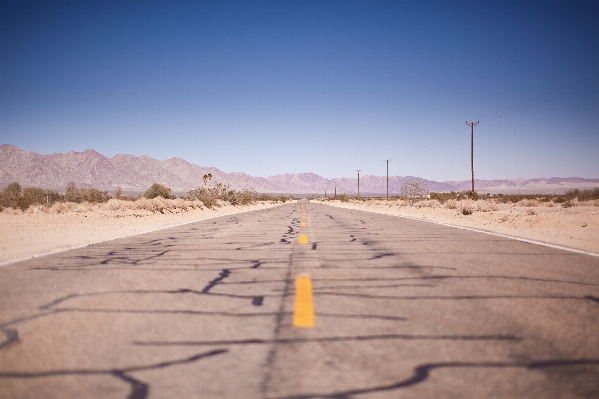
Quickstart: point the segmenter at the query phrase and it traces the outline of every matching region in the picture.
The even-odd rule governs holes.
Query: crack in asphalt
[[[511,348],[531,338],[527,335],[507,334],[456,334],[360,334],[306,337],[288,336],[284,322],[293,313],[284,309],[288,298],[294,295],[292,274],[293,248],[295,234],[294,227],[299,224],[297,204],[290,223],[284,220],[286,230],[279,241],[283,225],[264,242],[259,234],[241,234],[224,239],[217,225],[210,233],[192,226],[181,236],[147,240],[129,240],[124,248],[107,251],[87,248],[76,266],[70,266],[65,254],[38,260],[34,265],[46,265],[25,270],[79,271],[98,270],[172,271],[197,272],[204,282],[220,272],[201,289],[189,288],[136,290],[111,290],[44,297],[47,303],[37,307],[42,313],[14,319],[0,324],[0,330],[6,338],[0,345],[0,350],[8,352],[29,341],[22,342],[15,326],[30,320],[48,318],[68,312],[145,315],[185,315],[181,318],[206,317],[207,326],[215,322],[208,317],[221,317],[245,319],[251,323],[263,321],[259,318],[274,319],[274,328],[270,330],[268,338],[243,335],[238,339],[206,340],[165,340],[128,341],[128,345],[140,347],[219,347],[210,351],[180,359],[124,368],[56,370],[33,372],[0,372],[0,379],[18,378],[27,379],[71,375],[109,375],[129,385],[129,399],[145,399],[150,395],[151,384],[136,377],[132,373],[192,363],[201,359],[213,357],[249,345],[265,345],[264,368],[259,386],[263,397],[267,399],[279,363],[277,351],[283,345],[291,346],[312,343],[324,346],[328,343],[339,342],[345,343],[390,341],[391,346],[403,341],[501,342]],[[521,276],[476,274],[452,275],[449,271],[462,271],[461,267],[435,265],[430,259],[419,263],[408,256],[426,253],[410,250],[409,244],[426,240],[434,242],[425,250],[431,252],[438,241],[449,242],[454,241],[452,234],[405,234],[399,229],[394,232],[377,227],[365,232],[359,226],[367,223],[363,220],[347,223],[326,213],[333,228],[328,229],[326,239],[318,244],[312,243],[313,256],[324,260],[323,265],[302,267],[302,271],[315,270],[313,295],[327,301],[345,301],[349,298],[380,300],[523,300],[583,300],[593,310],[599,299],[596,295],[551,295],[551,290],[545,295],[448,295],[384,295],[403,291],[388,291],[375,295],[356,293],[355,289],[387,289],[401,287],[421,287],[432,291],[453,281],[480,279],[484,281],[504,280],[516,284],[547,283],[565,289],[572,285],[589,290],[599,285],[589,281],[577,281]],[[278,397],[282,399],[349,398],[356,395],[398,390],[428,381],[435,370],[469,368],[521,368],[532,370],[599,365],[599,359],[565,359],[523,362],[459,361],[416,363],[411,376],[379,385],[353,387],[349,384],[334,392],[311,392]],[[134,295],[158,304],[160,294],[173,295],[198,295],[198,306],[205,306],[204,297],[226,297],[227,309],[243,309],[237,312],[223,310],[95,308],[68,302],[79,298],[115,295]],[[385,332],[407,331],[418,318],[408,307],[407,317],[369,313],[343,314],[316,311],[317,317],[341,324],[346,320],[364,320],[362,324],[379,321]],[[372,277],[352,278],[327,278],[318,272],[330,270],[353,273],[366,269],[386,270]],[[400,240],[406,244],[404,251],[384,248],[386,241],[364,240],[373,236],[384,236],[387,241]],[[210,247],[199,258],[187,255],[187,251],[198,251],[194,247],[198,237],[209,242]],[[166,264],[166,254],[176,250],[180,258],[177,264],[190,267],[169,268]],[[247,227],[245,218],[227,218],[227,228]],[[272,251],[292,251],[287,259],[280,256],[261,256],[260,250]],[[227,251],[242,250],[248,253],[229,252],[230,256],[210,257],[211,251],[223,249]],[[481,253],[512,255],[506,248]],[[234,248],[236,238],[251,244]],[[273,272],[272,278],[255,279],[265,272]],[[360,265],[344,266],[343,259],[350,259]],[[312,213],[311,220],[323,220],[322,213]],[[520,255],[543,256],[548,254],[531,251]],[[234,270],[236,277],[243,276],[243,281],[229,281]],[[210,292],[216,285],[220,285],[218,291],[228,291],[223,293]],[[382,307],[372,313],[391,312]],[[109,267],[119,263],[133,267]],[[134,267],[148,262],[149,267]],[[241,306],[233,300],[245,301]],[[349,292],[328,292],[345,289]],[[451,252],[437,251],[437,255]],[[154,269],[151,265],[165,265]]]
[[[366,388],[361,388],[348,390],[325,394],[311,394],[284,396],[279,397],[276,399],[298,399],[327,398],[331,399],[346,398],[350,398],[350,395],[365,394],[399,389],[409,387],[420,383],[426,380],[429,376],[432,370],[447,368],[525,368],[530,370],[557,367],[564,367],[584,365],[599,365],[599,359],[575,359],[571,360],[552,360],[531,362],[527,363],[493,362],[452,362],[423,364],[414,368],[412,376],[406,379],[389,384]]]
[[[213,288],[216,285],[221,281],[229,276],[231,272],[229,269],[223,269],[219,275],[220,276],[210,281],[201,291],[203,293],[208,293],[212,287]]]
[[[138,371],[145,371],[165,368],[178,365],[192,363],[202,359],[222,354],[227,353],[229,349],[218,349],[207,352],[203,352],[186,358],[140,366],[135,366],[116,369],[92,369],[52,370],[36,372],[0,372],[0,378],[12,378],[27,379],[48,377],[74,375],[111,375],[129,384],[131,389],[128,399],[145,399],[149,392],[149,385],[139,380],[135,379],[127,374]]]

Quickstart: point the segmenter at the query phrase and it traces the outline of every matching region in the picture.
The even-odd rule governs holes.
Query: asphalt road
[[[310,203],[298,203],[203,221],[0,267],[0,398],[502,398],[599,398],[599,258],[425,222]],[[315,316],[315,328],[293,327],[295,277],[303,273],[311,275]],[[307,243],[299,244],[300,233],[306,235]]]

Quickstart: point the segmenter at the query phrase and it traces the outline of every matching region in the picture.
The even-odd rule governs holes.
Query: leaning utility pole
[[[358,178],[358,193],[357,195],[359,199],[360,196],[360,184],[359,180],[360,176],[360,171],[362,170],[357,170]]]
[[[388,162],[392,159],[388,159],[384,161],[386,161],[387,169],[386,187],[387,187],[386,199],[388,202],[389,198],[389,173]]]
[[[471,166],[472,186],[472,191],[471,193],[473,197],[474,195],[474,177],[473,156],[473,138],[474,126],[478,125],[479,121],[475,122],[466,122],[466,126],[467,125],[471,127]]]

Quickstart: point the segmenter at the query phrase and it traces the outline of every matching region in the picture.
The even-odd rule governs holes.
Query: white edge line
[[[54,250],[17,259],[0,262],[0,267],[19,262],[62,252],[83,248],[94,245],[119,239],[130,237],[171,228],[210,219],[259,210],[272,208],[283,205],[285,204],[278,204],[271,206],[257,209],[247,210],[212,216],[206,218],[196,219],[189,221],[166,225],[151,229],[131,234],[124,235],[85,244],[81,244],[65,248]]]
[[[409,216],[397,215],[384,213],[365,209],[343,208],[346,209],[350,209],[397,217],[432,223],[445,226],[466,230],[483,233],[528,243],[547,247],[562,250],[578,253],[595,257],[599,257],[599,253],[596,253],[550,243],[505,234],[469,227],[457,225],[421,218]],[[333,207],[342,208],[334,205],[324,204]]]

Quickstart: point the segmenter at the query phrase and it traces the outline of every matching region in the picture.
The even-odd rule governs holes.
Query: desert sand
[[[324,201],[329,205],[351,209],[357,209],[405,217],[411,217],[434,222],[477,229],[524,239],[533,240],[599,254],[599,202],[590,201],[568,208],[563,208],[560,204],[542,203],[535,201],[521,201],[516,204],[500,204],[488,200],[472,201],[466,200],[442,204],[433,200],[417,202],[412,207],[402,201],[394,201],[374,200],[341,202],[336,200]],[[473,213],[465,216],[462,211],[463,207],[469,207]]]
[[[269,201],[261,201],[253,205],[235,206],[222,202],[220,207],[209,209],[200,205],[185,209],[180,206],[166,206],[163,200],[145,200],[145,206],[133,210],[126,201],[111,200],[105,204],[56,204],[50,209],[39,207],[31,207],[26,211],[7,209],[0,213],[0,265],[43,255],[86,246],[91,244],[166,228],[214,217],[267,208],[278,205]]]

